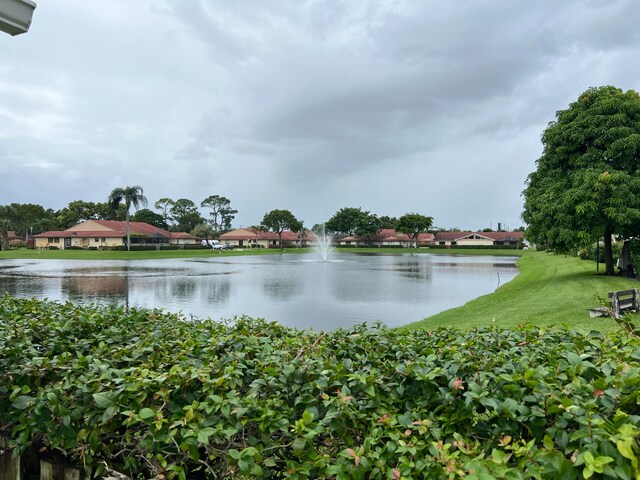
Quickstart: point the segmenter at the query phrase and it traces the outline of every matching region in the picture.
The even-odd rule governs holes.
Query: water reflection
[[[95,297],[102,297],[123,296],[128,293],[128,277],[114,276],[106,276],[94,277],[88,276],[84,277],[80,276],[70,276],[62,279],[62,290],[68,292],[72,295],[79,297],[84,297],[88,298]]]
[[[268,278],[263,285],[262,289],[266,297],[277,302],[289,301],[298,295],[301,290],[301,285],[297,279],[275,278]]]
[[[179,277],[170,279],[168,283],[168,287],[172,295],[178,299],[184,301],[189,301],[194,299],[197,288],[196,282],[193,278],[187,277]]]
[[[303,255],[272,255],[264,257],[234,257],[187,260],[115,261],[0,260],[0,291],[23,297],[49,298],[53,300],[112,304],[165,309],[199,317],[228,318],[243,314],[302,328],[331,329],[349,326],[356,323],[381,321],[390,326],[402,325],[462,304],[476,297],[489,293],[515,276],[514,259],[499,257],[463,257],[420,255],[377,255],[339,254],[339,261],[321,262]]]

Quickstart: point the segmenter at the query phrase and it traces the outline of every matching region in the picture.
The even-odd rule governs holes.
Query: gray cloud
[[[518,227],[523,183],[541,150],[539,135],[553,116],[589,86],[605,84],[637,89],[640,11],[632,1],[511,2],[506,0],[446,2],[384,1],[192,1],[97,2],[73,8],[59,0],[38,6],[31,31],[26,36],[0,38],[7,52],[0,61],[0,121],[9,126],[0,130],[0,164],[15,164],[17,158],[27,159],[1,182],[0,203],[27,201],[58,208],[75,199],[102,200],[115,185],[142,184],[151,202],[163,196],[191,198],[197,203],[210,194],[227,195],[239,211],[238,224],[256,224],[270,208],[288,208],[311,224],[322,221],[344,206],[359,206],[382,214],[399,215],[413,209],[434,216],[438,225],[479,228],[498,221]],[[121,8],[132,8],[125,19]]]

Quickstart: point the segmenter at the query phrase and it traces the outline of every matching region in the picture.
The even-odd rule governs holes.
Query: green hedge
[[[512,330],[488,328],[466,331],[451,329],[410,332],[363,326],[330,332],[298,331],[261,320],[241,318],[230,324],[186,320],[180,316],[154,311],[117,309],[17,299],[0,297],[0,433],[11,437],[15,451],[23,452],[32,444],[41,451],[60,451],[95,476],[104,463],[131,476],[178,478],[329,478],[344,479],[457,478],[587,478],[594,475],[625,479],[638,478],[640,406],[640,342],[621,333],[611,335],[529,327]]]
[[[195,244],[191,245],[187,244],[188,245],[160,245],[159,247],[156,245],[131,245],[130,251],[142,251],[165,250],[200,250],[208,248],[199,244]],[[119,246],[107,247],[101,247],[105,250],[122,251],[126,251],[128,250],[126,245],[117,245]]]
[[[369,249],[373,248],[396,249],[404,249],[408,248],[401,245],[338,245],[332,248],[343,249],[350,249],[365,248]],[[415,249],[415,247],[411,247],[409,248]]]

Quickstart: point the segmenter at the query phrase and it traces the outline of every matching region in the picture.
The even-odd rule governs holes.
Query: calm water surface
[[[133,307],[161,308],[201,318],[230,319],[238,315],[265,318],[288,326],[328,330],[364,322],[371,323],[380,321],[389,326],[398,326],[417,321],[434,314],[463,304],[472,299],[491,292],[517,275],[514,257],[474,257],[420,254],[372,255],[340,253],[323,263],[316,255],[276,255],[241,257],[119,261],[0,260],[0,291],[19,297],[34,297],[62,301],[108,304],[127,304]]]

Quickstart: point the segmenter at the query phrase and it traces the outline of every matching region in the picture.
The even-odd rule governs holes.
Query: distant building
[[[7,234],[8,240],[8,244],[11,246],[15,246],[23,244],[23,239],[17,235],[14,231],[8,231]],[[2,240],[2,236],[0,233],[0,241]]]
[[[44,248],[55,247],[62,249],[71,247],[90,248],[97,248],[114,247],[126,245],[126,221],[89,220],[63,231],[50,231],[39,234],[33,236],[36,248]],[[143,222],[130,222],[130,231],[131,245],[154,245],[159,246],[182,245],[194,245],[199,243],[200,239],[185,232],[171,232]]]
[[[356,236],[348,236],[337,240],[336,244],[340,246],[366,246],[381,247],[385,246],[390,247],[396,246],[407,247],[413,246],[413,241],[408,235],[398,232],[394,229],[382,229],[373,238],[367,238]],[[434,235],[430,233],[422,233],[418,235],[418,246],[427,246],[434,243]]]
[[[279,248],[280,237],[277,233],[250,228],[238,228],[220,235],[219,240],[222,244],[238,248]],[[317,237],[314,232],[307,230],[303,232],[298,232],[286,231],[282,232],[282,241],[284,247],[300,246],[304,247],[312,245]]]
[[[524,232],[519,231],[503,232],[479,232],[464,231],[460,232],[438,232],[435,237],[435,245],[444,246],[503,246],[501,245],[516,246],[522,244],[524,239]]]

